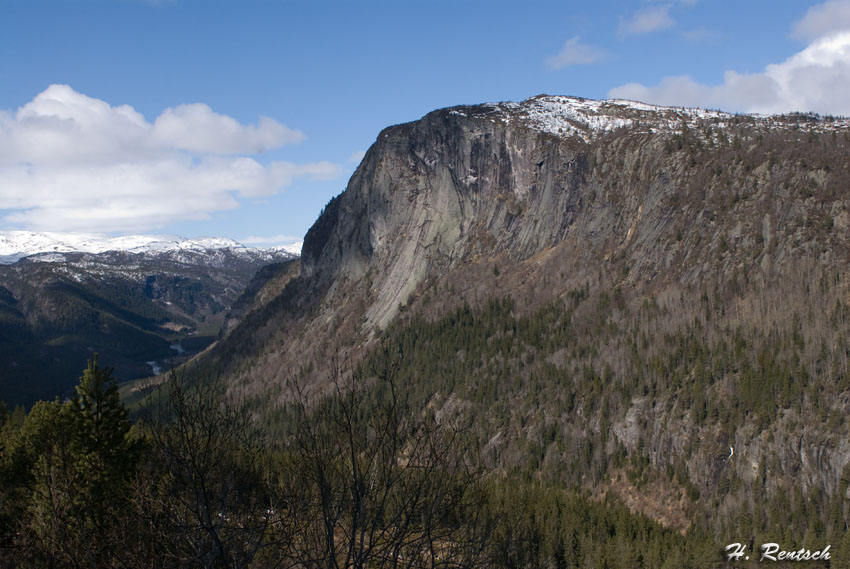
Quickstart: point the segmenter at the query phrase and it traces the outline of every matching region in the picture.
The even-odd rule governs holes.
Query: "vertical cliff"
[[[493,467],[511,467],[523,454],[518,441],[535,439],[548,424],[578,444],[593,442],[586,461],[602,474],[570,481],[625,495],[632,505],[680,527],[718,507],[730,516],[745,504],[790,491],[798,478],[802,494],[846,492],[841,480],[850,451],[842,430],[848,407],[847,331],[850,176],[848,121],[803,115],[758,117],[612,101],[540,96],[526,101],[445,109],[381,132],[342,194],[329,203],[306,237],[299,272],[274,298],[250,310],[209,356],[231,371],[234,389],[257,393],[270,388],[282,402],[288,378],[320,387],[332,355],[357,361],[388,327],[397,335],[414,314],[434,321],[465,304],[480,308],[491,298],[512,297],[512,318],[530,317],[546,307],[569,306],[568,312],[550,309],[572,340],[544,349],[528,343],[525,355],[489,354],[470,374],[518,360],[513,387],[504,387],[516,404],[503,424],[482,419],[481,433],[502,456]],[[528,383],[545,372],[573,379],[551,388],[550,408],[527,399]],[[663,476],[640,481],[642,459],[654,473],[674,472],[680,493],[665,494]],[[575,408],[555,403],[566,389],[581,401],[586,386],[590,398]],[[446,384],[434,384],[433,402],[446,402]],[[650,504],[640,498],[645,484],[658,495]],[[449,358],[464,358],[468,350],[460,344]],[[735,462],[725,461],[730,446],[738,450]],[[620,468],[616,456],[631,457]]]

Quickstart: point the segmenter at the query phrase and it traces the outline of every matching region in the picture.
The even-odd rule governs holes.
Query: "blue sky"
[[[117,0],[0,0],[0,230],[77,231],[119,233],[173,233],[185,236],[225,236],[259,245],[302,237],[329,198],[343,190],[359,158],[385,126],[417,119],[432,109],[459,104],[522,99],[542,93],[598,98],[625,97],[652,103],[710,107],[733,111],[777,112],[795,110],[850,114],[850,2],[680,0],[574,2],[474,0],[313,1]]]

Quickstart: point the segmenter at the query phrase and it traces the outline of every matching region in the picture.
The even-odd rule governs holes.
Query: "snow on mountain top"
[[[503,120],[510,122],[515,119],[537,130],[559,136],[577,136],[587,141],[594,135],[601,134],[621,128],[634,127],[642,121],[652,123],[656,127],[680,127],[683,120],[716,118],[725,120],[729,119],[732,115],[718,111],[690,108],[656,106],[638,102],[618,99],[608,100],[596,100],[573,97],[540,95],[515,104],[511,102],[490,104],[491,108],[502,114]]]
[[[611,104],[616,105],[624,106],[638,110],[645,111],[656,111],[660,109],[665,109],[665,107],[661,107],[645,103],[623,99],[611,99],[606,101]]]
[[[204,251],[221,249],[252,250],[231,239],[219,237],[189,239],[171,235],[138,235],[115,237],[91,234],[17,231],[0,232],[0,263],[12,263],[23,257],[45,253],[69,253],[73,252],[98,254],[108,251],[123,251],[133,253],[149,253],[175,251]],[[296,255],[300,254],[300,243],[270,249],[276,252],[282,251]],[[41,260],[46,260],[53,257],[45,257]]]
[[[695,108],[661,106],[620,99],[595,100],[576,97],[539,95],[518,103],[510,102],[492,103],[477,107],[460,107],[450,110],[451,114],[466,116],[470,114],[508,123],[517,123],[545,133],[565,137],[577,137],[587,141],[606,133],[622,128],[636,129],[641,132],[678,132],[686,125],[708,122],[720,128],[726,127],[740,116],[720,111]],[[807,122],[809,128],[819,131],[850,127],[850,120],[843,118],[820,118],[813,115],[740,115],[765,126],[778,127],[792,127],[799,122]]]
[[[303,241],[299,241],[294,243],[280,246],[277,246],[270,249],[272,251],[280,251],[294,255],[299,256],[301,255],[301,250],[303,246]]]

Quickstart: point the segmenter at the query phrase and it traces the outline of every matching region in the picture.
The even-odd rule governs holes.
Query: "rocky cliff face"
[[[615,102],[602,103],[555,97],[541,97],[521,103],[458,108],[434,112],[416,122],[389,128],[381,133],[344,192],[322,217],[304,248],[304,276],[322,282],[367,280],[371,284],[364,328],[384,327],[421,283],[467,262],[499,257],[516,264],[558,247],[571,246],[585,259],[610,267],[613,259],[624,258],[627,281],[661,279],[691,282],[715,274],[721,275],[743,262],[756,263],[767,270],[795,255],[833,256],[847,246],[848,207],[845,123],[802,116],[761,118]]]
[[[848,234],[850,227],[850,127],[845,120],[798,115],[775,117],[738,116],[701,110],[654,107],[637,103],[540,96],[523,102],[445,109],[381,132],[342,194],[330,202],[305,239],[300,276],[290,279],[277,296],[247,314],[211,355],[230,368],[239,388],[257,392],[296,376],[320,386],[329,355],[357,360],[377,333],[413,313],[435,318],[464,303],[477,307],[492,297],[513,296],[517,314],[526,314],[578,290],[617,298],[621,307],[603,322],[615,328],[585,361],[590,368],[606,368],[618,382],[639,374],[646,386],[617,403],[607,424],[590,408],[556,414],[581,440],[607,430],[594,460],[604,462],[618,451],[645,457],[654,469],[684,468],[679,484],[703,489],[703,507],[737,511],[741,497],[729,488],[760,481],[767,496],[791,490],[794,479],[805,480],[799,491],[845,492],[840,477],[850,459],[850,447],[842,433],[849,395],[843,379],[847,360],[843,306],[847,302]],[[734,405],[735,398],[750,390],[750,359],[758,377],[773,381],[755,351],[784,349],[787,333],[797,361],[787,364],[791,397],[805,376],[817,389],[799,391],[800,402],[778,403],[760,413]],[[638,482],[625,482],[609,471],[613,478],[596,484],[620,492],[636,507],[683,527],[694,506],[679,495],[644,503]],[[730,350],[728,367],[718,359],[703,380],[701,362],[672,353],[680,335],[712,350]],[[695,409],[687,384],[697,382],[709,403]],[[745,349],[726,346],[733,332],[741,335]],[[672,364],[650,369],[652,358],[669,358]],[[736,462],[723,461],[731,445],[738,449]],[[763,396],[779,397],[779,387]],[[758,500],[755,489],[745,499]]]

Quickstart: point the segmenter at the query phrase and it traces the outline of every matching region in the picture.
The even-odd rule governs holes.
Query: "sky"
[[[227,237],[258,247],[301,240],[329,199],[342,191],[364,153],[384,127],[417,119],[438,107],[522,99],[543,93],[591,98],[627,98],[657,104],[764,113],[799,111],[850,116],[850,0],[815,2],[796,0],[543,1],[457,0],[0,0],[0,232],[13,230]]]

